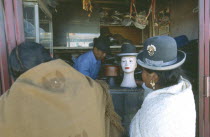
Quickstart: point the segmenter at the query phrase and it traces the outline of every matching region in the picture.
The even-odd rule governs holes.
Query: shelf
[[[75,50],[84,49],[91,49],[94,47],[53,47],[54,50],[60,50],[67,49],[65,50],[72,49],[77,49]],[[121,48],[121,46],[110,46],[111,49],[117,49]],[[143,48],[143,45],[134,45],[138,48]]]
[[[125,27],[129,27],[128,26],[124,26],[120,24],[101,24],[99,25],[103,27],[114,26]]]
[[[38,21],[41,23],[48,24],[49,24],[49,20],[44,19],[46,20],[43,19]],[[33,20],[35,19],[25,19],[25,20],[30,22],[30,23],[35,21]]]
[[[25,39],[37,39],[34,37],[25,37]]]
[[[69,49],[92,49],[94,47],[53,47],[54,50],[58,50]]]
[[[113,27],[111,26],[118,27],[136,27],[132,24],[128,26],[127,26],[120,24],[107,24],[109,23],[105,24],[101,23],[100,26],[103,27]]]
[[[49,36],[48,38],[45,37],[40,37],[40,41],[44,41],[42,40],[47,41],[51,41]],[[25,39],[36,39],[36,37],[25,37]]]

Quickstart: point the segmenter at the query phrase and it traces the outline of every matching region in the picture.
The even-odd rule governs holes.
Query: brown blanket
[[[110,95],[107,89],[107,85],[101,82],[92,80],[92,79],[83,75],[61,60],[54,60],[37,66],[21,75],[15,82],[7,93],[3,94],[0,98],[0,136],[3,137],[119,137],[122,132],[122,128],[119,116],[114,111],[114,109]]]

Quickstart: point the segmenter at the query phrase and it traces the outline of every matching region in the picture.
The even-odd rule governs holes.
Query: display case
[[[26,41],[36,42],[41,44],[46,48],[50,50],[51,56],[53,53],[53,41],[52,20],[52,16],[47,7],[45,4],[40,1],[39,2],[29,1],[25,1],[23,5],[24,24],[24,29],[25,37]]]
[[[111,94],[113,103],[114,105],[115,110],[117,113],[121,118],[122,126],[124,127],[125,131],[122,137],[129,137],[129,131],[131,122],[133,118],[138,111],[140,109],[144,99],[144,89],[140,88],[133,88],[135,89],[128,88],[124,88],[116,87],[114,88],[110,88],[110,90],[109,90]]]

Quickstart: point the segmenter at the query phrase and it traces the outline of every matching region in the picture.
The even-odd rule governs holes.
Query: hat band
[[[176,58],[173,60],[166,62],[160,61],[156,61],[145,58],[145,64],[146,63],[151,66],[152,66],[160,67],[167,66],[174,64],[177,60],[177,58]],[[139,64],[144,63],[144,62],[142,62],[139,58],[137,61]]]

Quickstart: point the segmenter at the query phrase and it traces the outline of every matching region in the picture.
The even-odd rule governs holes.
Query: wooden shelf
[[[101,27],[135,27],[133,24],[129,26],[125,26],[121,24],[100,24]]]
[[[123,27],[127,27],[129,26],[124,26],[120,24],[100,24],[101,27],[105,27],[114,26]]]
[[[57,47],[59,46],[55,47],[57,46],[53,47],[54,50],[71,50],[69,49],[76,50],[82,50],[87,49],[91,49],[94,47]],[[117,49],[121,48],[121,46],[110,46],[111,49]],[[134,45],[138,48],[143,48],[143,45]]]
[[[53,47],[53,52],[56,54],[65,54],[63,53],[68,54],[82,54],[88,51],[89,50],[90,50],[94,47]],[[111,53],[116,54],[120,52],[121,50],[121,46],[110,46]],[[143,45],[135,45],[137,49],[137,53],[138,52],[143,48]],[[48,49],[49,49],[49,47],[45,47]]]

